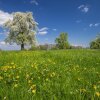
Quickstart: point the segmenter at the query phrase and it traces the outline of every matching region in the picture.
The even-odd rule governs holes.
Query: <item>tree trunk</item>
[[[21,50],[24,50],[24,44],[21,44]]]

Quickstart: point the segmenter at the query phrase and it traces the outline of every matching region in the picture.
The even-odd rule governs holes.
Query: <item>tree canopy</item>
[[[100,49],[100,34],[96,37],[97,38],[90,43],[90,48],[93,49]]]
[[[57,37],[55,41],[58,48],[61,49],[65,49],[69,48],[68,38],[68,34],[66,33],[61,33],[59,37],[58,38]]]
[[[13,20],[10,20],[5,23],[4,27],[8,29],[9,33],[7,39],[6,37],[5,41],[11,44],[14,43],[18,44],[16,45],[21,45],[21,50],[25,49],[24,48],[24,45],[28,44],[31,45],[35,44],[36,41],[35,36],[36,31],[37,27],[37,24],[34,19],[31,12],[24,13],[20,12],[15,12],[17,13],[13,13]]]

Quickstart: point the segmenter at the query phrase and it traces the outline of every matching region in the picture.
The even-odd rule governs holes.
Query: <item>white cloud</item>
[[[35,4],[37,6],[40,4],[35,0],[31,0],[30,2],[31,4]]]
[[[87,13],[89,11],[89,7],[86,5],[81,5],[77,8],[80,10],[85,13]]]
[[[94,26],[96,27],[100,25],[100,23],[95,23]]]
[[[6,44],[3,40],[2,42],[1,40],[0,45],[6,45]]]
[[[90,10],[89,9],[88,7],[84,7],[84,9],[82,11],[86,13]]]
[[[84,7],[84,5],[81,5],[77,8],[80,9]]]
[[[49,29],[46,27],[41,28],[39,31],[44,31]]]
[[[47,31],[43,31],[39,32],[40,35],[44,35],[48,33]]]
[[[100,24],[100,23],[98,23],[92,24],[92,23],[88,26],[91,27],[98,27]]]
[[[93,25],[94,24],[90,24],[89,27],[92,27]]]
[[[47,34],[48,33],[48,29],[50,28],[44,27],[40,29],[39,30],[38,34],[43,35]]]
[[[1,10],[0,11],[0,26],[3,26],[4,23],[10,19],[11,21],[13,19],[13,15],[7,12],[5,12]]]
[[[53,31],[57,31],[57,29],[53,29]]]

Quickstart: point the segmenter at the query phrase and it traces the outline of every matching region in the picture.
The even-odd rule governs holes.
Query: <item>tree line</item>
[[[60,34],[59,37],[58,36],[55,40],[55,45],[51,45],[46,44],[45,46],[42,45],[36,46],[36,39],[35,35],[37,31],[38,33],[37,23],[35,21],[31,12],[24,13],[20,12],[15,12],[17,13],[13,13],[13,20],[11,20],[7,21],[4,25],[4,29],[5,27],[9,32],[8,36],[5,40],[5,42],[10,44],[17,43],[15,44],[20,45],[21,49],[22,50],[26,49],[23,47],[26,45],[31,45],[31,46],[30,50],[34,50],[37,49],[37,50],[41,49],[39,50],[44,49],[50,49],[50,45],[51,46],[51,49],[68,49],[75,48],[73,45],[72,47],[68,41],[68,34],[63,32],[63,33]],[[90,42],[90,48],[93,49],[100,49],[100,33],[98,37],[96,37],[96,39]],[[83,48],[79,46],[77,46],[80,48]]]

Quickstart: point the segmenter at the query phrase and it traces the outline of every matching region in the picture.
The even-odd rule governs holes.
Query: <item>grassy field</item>
[[[94,50],[60,50],[56,51],[4,51],[0,52],[0,100],[100,100],[100,51]]]

